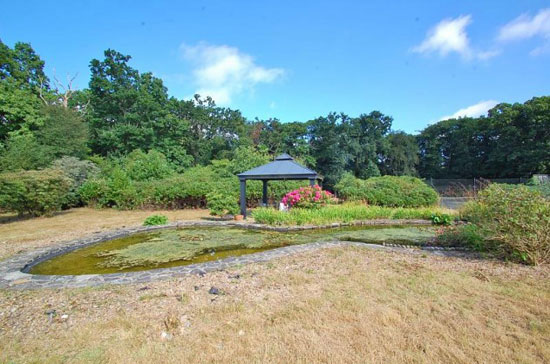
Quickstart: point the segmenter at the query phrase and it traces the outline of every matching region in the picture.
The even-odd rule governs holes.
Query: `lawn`
[[[144,284],[78,289],[63,289],[32,291],[0,291],[0,363],[146,363],[179,362],[202,363],[354,363],[361,362],[384,363],[500,363],[505,362],[544,363],[550,361],[550,270],[547,265],[532,267],[495,261],[462,259],[420,254],[380,251],[349,247],[317,250],[265,263],[234,267],[226,271]],[[61,238],[124,225],[139,224],[148,213],[86,210],[78,210],[52,218],[20,221],[0,225],[2,237],[9,231],[11,248],[0,247],[1,256],[9,256],[19,249],[31,248],[34,235],[44,245]],[[200,216],[200,211],[176,213],[180,219]],[[17,232],[27,232],[26,238],[17,239]],[[215,286],[221,294],[208,293]],[[48,231],[37,231],[49,226]]]

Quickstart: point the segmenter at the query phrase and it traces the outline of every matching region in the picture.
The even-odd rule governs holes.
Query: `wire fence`
[[[438,179],[428,178],[424,180],[435,189],[441,196],[448,197],[474,197],[478,191],[482,189],[491,183],[520,184],[524,184],[528,182],[529,178],[518,177],[520,178],[509,178],[487,179],[480,178],[464,179]]]

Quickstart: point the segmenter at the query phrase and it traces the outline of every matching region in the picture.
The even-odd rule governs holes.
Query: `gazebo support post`
[[[316,179],[315,178],[311,178],[309,179],[310,185],[311,186],[313,186],[311,187],[315,186],[316,182]]]
[[[267,206],[268,200],[267,196],[268,182],[267,180],[262,180],[263,185],[262,196],[262,202],[264,206]]]
[[[246,179],[240,179],[240,211],[244,218],[246,218]]]

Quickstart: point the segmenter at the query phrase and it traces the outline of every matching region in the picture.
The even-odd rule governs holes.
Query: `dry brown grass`
[[[381,363],[542,363],[550,361],[550,273],[548,267],[528,267],[489,261],[477,261],[376,251],[357,248],[334,248],[320,250],[261,264],[254,264],[216,273],[142,285],[21,292],[0,290],[0,362],[27,363]],[[225,294],[218,296],[207,294],[211,285],[220,288]],[[55,309],[57,314],[50,323],[45,311]],[[171,340],[160,339],[163,330],[174,336]],[[60,319],[63,314],[69,315],[67,320]]]
[[[146,217],[155,214],[162,214],[167,216],[170,221],[196,219],[209,215],[207,210],[182,210],[150,211],[121,211],[113,209],[76,208],[58,213],[52,217],[21,219],[14,215],[5,214],[0,216],[0,260],[18,252],[41,246],[50,245],[57,242],[84,236],[97,232],[129,226],[141,225]]]
[[[544,363],[550,361],[550,270],[549,266],[529,267],[490,261],[478,261],[375,251],[356,248],[333,248],[280,259],[272,262],[238,267],[226,271],[143,285],[109,286],[96,288],[29,291],[0,291],[0,363],[249,363],[501,363],[505,362]],[[53,217],[14,221],[5,216],[0,217],[0,257],[6,257],[18,251],[90,234],[97,231],[141,224],[146,217],[154,213],[166,214],[171,221],[204,217],[208,212],[197,210],[173,211],[129,211],[76,209]],[[220,288],[225,294],[216,297],[207,293],[211,285]],[[160,339],[163,331],[172,334],[172,340]],[[44,312],[55,309],[56,315],[50,319]]]

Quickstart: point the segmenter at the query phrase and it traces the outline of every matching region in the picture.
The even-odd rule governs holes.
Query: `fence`
[[[479,178],[465,179],[438,179],[428,178],[424,180],[431,186],[442,196],[447,197],[473,197],[478,191],[486,186],[490,183],[522,184],[524,184],[530,179],[526,178],[520,177],[518,178],[510,178],[488,179]]]

